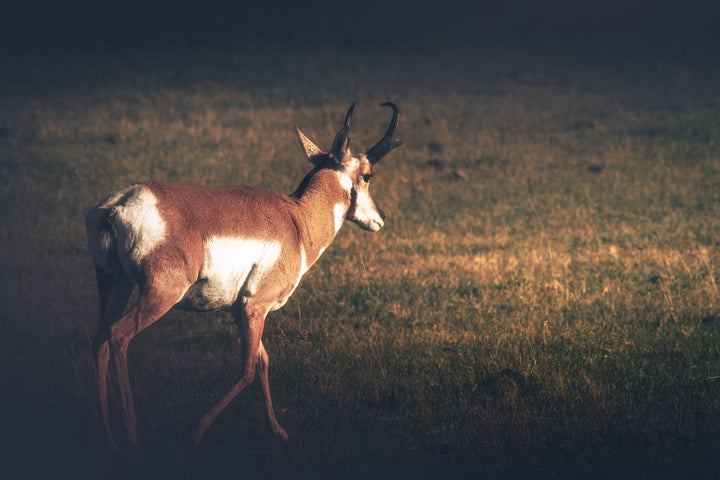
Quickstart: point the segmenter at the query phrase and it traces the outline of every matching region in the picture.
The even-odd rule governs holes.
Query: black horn
[[[331,148],[331,155],[337,162],[342,163],[349,152],[349,146],[352,141],[349,137],[350,121],[355,107],[355,103],[351,103],[345,118],[344,124],[340,131],[336,135]]]
[[[393,116],[385,136],[373,147],[367,151],[366,155],[371,164],[375,164],[392,150],[402,145],[402,141],[394,138],[399,122],[400,113],[397,105],[392,102],[384,102],[379,106],[390,106],[393,110]]]

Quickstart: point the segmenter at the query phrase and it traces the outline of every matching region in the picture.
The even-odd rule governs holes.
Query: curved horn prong
[[[388,106],[392,108],[393,112],[393,116],[387,131],[385,135],[377,144],[367,151],[366,155],[371,164],[375,164],[392,150],[402,145],[403,142],[394,138],[399,122],[400,112],[396,104],[388,101],[381,104],[380,106]]]
[[[349,145],[351,144],[351,140],[349,137],[350,121],[355,107],[355,103],[351,103],[345,118],[344,124],[340,131],[336,135],[332,145],[330,154],[333,159],[337,162],[342,164],[349,152]]]

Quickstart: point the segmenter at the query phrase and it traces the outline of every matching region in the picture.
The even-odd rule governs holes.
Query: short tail
[[[111,221],[111,216],[112,210],[101,204],[89,211],[85,218],[86,232],[89,249],[95,263],[100,268],[108,273],[112,272],[112,266],[115,262],[111,261],[113,255],[117,255],[116,242],[116,233]]]

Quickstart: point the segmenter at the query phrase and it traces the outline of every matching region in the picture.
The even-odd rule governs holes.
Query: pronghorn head
[[[392,150],[400,146],[402,142],[394,137],[398,126],[400,113],[398,108],[393,102],[385,102],[380,106],[387,106],[393,109],[393,116],[387,131],[383,138],[374,146],[365,153],[354,155],[350,147],[354,141],[349,137],[350,121],[356,104],[351,104],[346,115],[343,126],[336,135],[329,152],[325,152],[309,139],[296,127],[296,130],[302,146],[309,160],[315,165],[316,169],[331,168],[338,172],[344,189],[350,194],[351,202],[345,218],[370,231],[378,231],[383,227],[385,215],[370,194],[369,189],[369,184],[373,174],[373,166]]]

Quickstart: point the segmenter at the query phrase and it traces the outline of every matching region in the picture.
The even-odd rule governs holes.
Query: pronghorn
[[[131,446],[137,445],[136,418],[128,374],[127,350],[130,340],[173,308],[195,311],[225,310],[232,313],[240,331],[243,364],[241,378],[200,420],[192,434],[192,441],[197,444],[218,416],[237,395],[253,381],[257,369],[261,380],[269,424],[275,435],[286,440],[288,435],[275,417],[268,380],[268,356],[261,339],[266,315],[284,305],[304,275],[330,244],[346,219],[371,232],[383,228],[385,215],[368,192],[373,165],[402,143],[394,137],[399,121],[399,110],[394,103],[385,102],[394,112],[385,136],[366,153],[354,156],[350,148],[349,127],[355,104],[350,105],[343,126],[335,137],[329,152],[323,151],[296,128],[303,150],[314,167],[292,195],[286,196],[247,186],[198,186],[157,183],[138,183],[110,195],[89,211],[85,219],[89,247],[95,266],[100,304],[100,321],[94,344],[101,415],[110,451],[117,453],[118,447],[110,426],[107,395],[107,378],[110,358],[118,375],[121,410],[127,440]],[[126,313],[125,308],[135,284],[138,288],[137,300]]]

